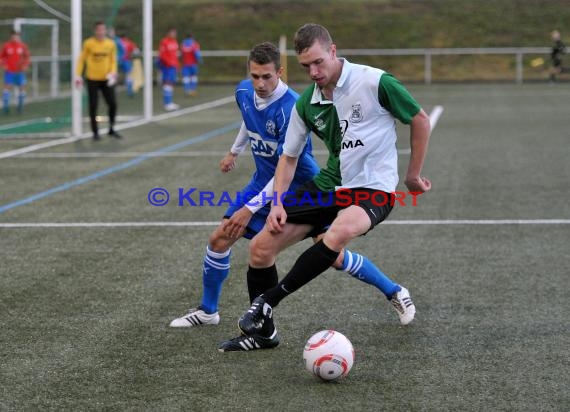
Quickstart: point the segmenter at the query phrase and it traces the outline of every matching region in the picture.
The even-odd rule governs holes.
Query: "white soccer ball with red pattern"
[[[305,346],[303,353],[303,358],[306,369],[318,377],[326,381],[334,381],[346,377],[353,366],[354,360],[354,350],[352,345],[348,338],[340,332],[332,330],[323,330],[316,333],[309,338]]]

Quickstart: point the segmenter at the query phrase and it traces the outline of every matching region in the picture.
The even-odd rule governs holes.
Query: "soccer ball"
[[[306,369],[324,381],[333,381],[341,379],[347,376],[353,365],[354,359],[354,350],[352,345],[346,336],[337,331],[331,330],[322,330],[311,336],[306,343],[303,353],[303,358]]]

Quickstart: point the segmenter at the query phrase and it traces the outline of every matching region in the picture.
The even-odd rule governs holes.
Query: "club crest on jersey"
[[[359,123],[363,118],[362,108],[360,103],[352,105],[352,111],[350,116],[349,119],[352,123]]]
[[[326,126],[324,120],[320,118],[317,118],[314,124],[317,129],[317,130],[322,131],[325,127]]]
[[[268,120],[266,123],[266,130],[270,135],[275,136],[276,134],[276,124],[272,120]]]
[[[322,131],[326,126],[325,122],[321,117],[324,113],[325,115],[325,111],[322,111],[320,112],[314,116],[314,125],[317,130]]]

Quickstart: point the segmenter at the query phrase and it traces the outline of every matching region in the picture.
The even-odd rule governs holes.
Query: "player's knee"
[[[208,242],[210,250],[218,253],[222,253],[226,251],[231,247],[232,243],[230,239],[226,236],[222,230],[218,229],[211,233]]]
[[[328,247],[334,250],[338,250],[344,247],[352,239],[358,236],[356,232],[354,227],[348,224],[337,224],[330,227],[324,236],[323,240]]]
[[[269,244],[271,242],[265,242],[261,241],[255,236],[250,242],[249,250],[250,258],[250,265],[257,267],[266,267],[271,265],[275,259],[276,251],[271,248]]]

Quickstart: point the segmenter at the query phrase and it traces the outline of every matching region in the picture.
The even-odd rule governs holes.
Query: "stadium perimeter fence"
[[[355,62],[372,61],[379,62],[374,66],[392,69],[403,80],[426,83],[461,81],[513,81],[517,83],[544,79],[544,72],[548,67],[549,47],[508,47],[506,48],[425,48],[403,49],[339,49],[337,55],[349,58]],[[69,92],[71,81],[71,55],[57,56],[57,63],[61,74],[57,86],[52,88],[50,83],[53,58],[49,56],[32,56],[30,72],[30,98],[37,99],[61,96]],[[200,76],[202,82],[237,82],[247,74],[246,60],[249,50],[203,50],[202,54],[204,58],[204,65],[201,70]],[[290,64],[289,81],[302,82],[306,80],[300,68],[296,68],[294,64]],[[286,55],[290,58],[295,56],[294,50],[288,50]],[[494,70],[495,66],[500,66],[503,70]],[[538,60],[542,61],[538,64],[532,64]]]
[[[450,82],[491,82],[495,81],[520,83],[535,81],[546,81],[548,77],[550,47],[508,47],[506,48],[425,48],[403,49],[339,49],[337,55],[346,57],[354,62],[380,67],[393,73],[403,81],[428,84]],[[54,56],[31,56],[32,63],[28,75],[28,102],[47,101],[50,106],[37,122],[13,129],[8,125],[12,120],[5,118],[0,121],[0,137],[42,136],[47,138],[61,136],[60,129],[70,127],[70,118],[72,75],[72,59],[70,55],[61,55],[55,58],[57,65],[54,65]],[[202,50],[204,62],[200,69],[200,82],[204,84],[236,83],[247,75],[246,60],[249,50]],[[306,75],[300,65],[295,64],[295,52],[287,49],[287,75],[286,80],[290,83],[306,83]],[[56,66],[58,75],[56,79],[51,73]],[[155,84],[160,81],[154,76]],[[45,123],[40,119],[47,119]]]

